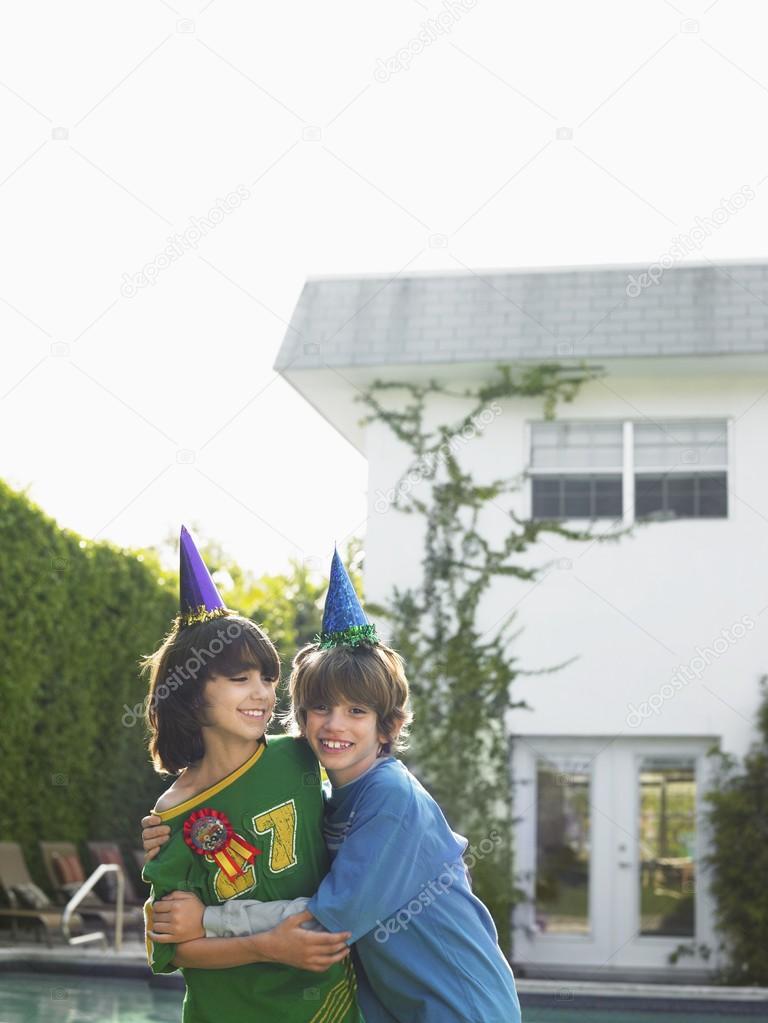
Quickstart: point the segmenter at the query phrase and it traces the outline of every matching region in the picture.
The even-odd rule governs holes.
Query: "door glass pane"
[[[696,831],[696,785],[694,760],[687,758],[659,758],[647,757],[641,762],[639,779],[640,795],[639,844],[641,934],[689,937],[694,935],[695,849]]]
[[[537,761],[537,814],[536,920],[541,931],[550,934],[589,934],[590,782],[588,761],[562,757],[548,757]]]

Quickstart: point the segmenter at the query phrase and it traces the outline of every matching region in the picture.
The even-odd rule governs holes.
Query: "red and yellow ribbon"
[[[183,830],[185,843],[197,854],[211,857],[228,877],[232,879],[245,873],[244,867],[253,862],[256,855],[260,855],[261,851],[248,842],[241,836],[235,833],[227,817],[220,811],[210,808],[204,808],[191,814],[184,823]],[[232,858],[231,852],[242,858],[242,863],[238,863]]]

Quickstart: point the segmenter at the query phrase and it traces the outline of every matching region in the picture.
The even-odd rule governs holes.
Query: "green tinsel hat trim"
[[[234,612],[224,607],[209,610],[203,604],[179,615],[176,620],[177,626],[188,626],[198,624],[222,617],[231,616]]]
[[[365,645],[375,645],[379,643],[375,624],[369,623],[350,626],[342,630],[321,633],[315,636],[315,641],[321,650],[342,646],[347,646],[353,648]]]

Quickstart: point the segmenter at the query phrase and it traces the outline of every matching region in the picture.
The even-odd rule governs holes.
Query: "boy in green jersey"
[[[291,899],[312,893],[329,869],[321,831],[323,810],[318,764],[305,742],[288,737],[266,738],[264,733],[274,707],[280,660],[271,642],[253,622],[227,611],[188,533],[182,529],[181,614],[161,647],[145,661],[150,671],[149,703],[150,751],[157,770],[179,775],[154,808],[171,830],[171,839],[160,855],[144,866],[144,879],[153,886],[146,906],[148,959],[154,973],[181,968],[187,988],[183,1012],[183,1023],[249,1023],[279,1020],[288,1023],[363,1023],[356,1004],[356,985],[344,934],[326,935],[301,928],[301,917],[254,937],[188,942],[183,947],[157,941],[152,922],[154,902],[177,889],[193,892],[207,905],[220,905],[232,899]]]

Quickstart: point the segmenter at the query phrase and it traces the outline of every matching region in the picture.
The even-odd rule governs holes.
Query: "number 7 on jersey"
[[[295,802],[291,799],[253,817],[252,822],[254,831],[259,835],[270,833],[269,869],[273,873],[279,873],[295,865],[297,861],[295,851],[296,841],[297,819]]]

